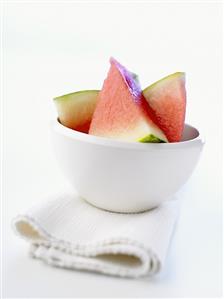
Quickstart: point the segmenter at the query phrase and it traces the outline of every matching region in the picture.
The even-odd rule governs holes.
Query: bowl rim
[[[91,135],[74,130],[63,125],[58,120],[52,120],[50,123],[51,130],[55,132],[65,136],[71,139],[76,140],[82,141],[88,143],[105,146],[110,147],[130,149],[141,150],[145,150],[149,151],[154,150],[158,151],[159,150],[168,150],[183,149],[195,147],[200,147],[205,144],[205,140],[204,135],[201,134],[199,130],[195,127],[186,123],[185,122],[185,126],[193,129],[197,131],[198,136],[192,139],[184,141],[179,142],[165,143],[151,143],[131,142],[116,140],[108,138],[97,136]]]

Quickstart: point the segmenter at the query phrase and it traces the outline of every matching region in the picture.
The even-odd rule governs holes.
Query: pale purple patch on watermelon
[[[141,101],[142,97],[142,93],[140,85],[136,79],[134,78],[133,74],[129,71],[115,59],[112,56],[110,59],[110,63],[113,64],[115,64],[117,68],[122,76],[130,91],[134,98],[134,101],[138,103]]]

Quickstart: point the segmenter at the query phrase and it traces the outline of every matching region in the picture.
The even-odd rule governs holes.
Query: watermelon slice
[[[176,142],[180,141],[183,133],[185,117],[186,105],[185,75],[185,73],[181,72],[177,72],[166,77],[156,82],[150,86],[143,90],[143,94],[148,103],[154,112],[157,119],[157,122],[160,128],[165,134],[169,142]]]
[[[143,96],[139,85],[131,72],[130,72],[113,58],[110,59],[111,66],[108,75],[100,92],[98,102],[95,109],[90,127],[89,134],[120,140],[129,141],[152,142],[167,142],[167,138],[159,127],[155,124],[150,116],[150,111],[149,106]]]
[[[98,90],[83,90],[85,91],[80,91],[68,94],[58,97],[54,98],[55,103],[58,113],[59,121],[65,126],[72,129],[86,133],[88,133],[89,128],[93,113],[95,109],[99,92]]]

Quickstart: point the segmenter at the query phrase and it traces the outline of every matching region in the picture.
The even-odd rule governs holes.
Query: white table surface
[[[39,5],[33,4],[5,4],[4,32],[3,107],[3,215],[3,297],[188,297],[215,297],[221,295],[222,244],[221,151],[221,52],[220,4],[196,4],[192,5],[180,4],[143,4],[139,5],[103,4],[90,6],[82,4],[46,4]],[[11,229],[10,224],[12,218],[36,202],[40,202],[45,195],[65,188],[67,184],[55,161],[49,137],[49,121],[56,116],[51,97],[76,90],[87,88],[100,88],[108,67],[108,59],[111,54],[141,75],[140,79],[143,87],[166,74],[180,70],[185,70],[187,74],[188,103],[186,121],[200,127],[205,134],[207,142],[200,161],[193,175],[177,195],[181,203],[181,211],[164,268],[160,274],[152,279],[144,278],[136,280],[115,278],[90,273],[52,268],[28,257],[28,244],[15,236]],[[124,14],[126,22],[124,27]]]

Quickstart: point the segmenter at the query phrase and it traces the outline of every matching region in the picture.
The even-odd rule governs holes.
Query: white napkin
[[[178,205],[177,200],[168,201],[159,207],[147,212],[135,214],[127,214],[115,213],[101,210],[92,206],[82,199],[75,195],[69,194],[60,194],[39,206],[34,207],[24,214],[16,217],[13,222],[13,227],[17,234],[31,243],[31,256],[38,259],[42,260],[50,265],[72,269],[81,269],[113,275],[131,277],[136,277],[155,274],[160,270],[165,258],[178,213]]]

